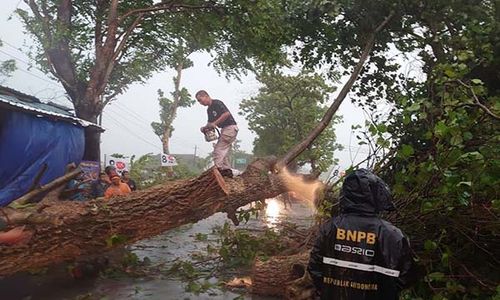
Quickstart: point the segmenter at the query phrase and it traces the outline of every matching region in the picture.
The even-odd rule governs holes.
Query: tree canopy
[[[283,59],[282,45],[294,40],[287,34],[290,27],[287,23],[287,4],[277,0],[253,2],[239,0],[227,1],[209,1],[193,0],[156,2],[151,0],[132,1],[46,0],[25,0],[31,11],[17,10],[28,32],[35,38],[36,44],[32,56],[41,67],[61,82],[73,104],[78,117],[95,123],[105,105],[124,92],[131,83],[143,82],[154,73],[163,70],[177,53],[179,44],[185,44],[191,49],[210,51],[215,54],[214,66],[219,70],[226,70],[229,75],[236,75],[243,71],[253,68],[253,63],[250,59],[267,63],[276,63]],[[85,159],[99,160],[99,133],[86,131]]]
[[[271,72],[259,75],[259,81],[263,84],[257,96],[242,101],[240,105],[241,113],[248,121],[250,129],[257,134],[254,144],[254,152],[255,156],[280,155],[285,153],[298,141],[303,139],[321,119],[327,109],[325,105],[334,89],[328,85],[320,75],[303,72],[297,75],[287,75],[277,72]],[[309,164],[314,172],[324,172],[334,163],[334,150],[339,149],[339,145],[335,143],[335,132],[333,126],[341,118],[337,117],[322,133],[297,159],[297,166]]]
[[[392,218],[411,238],[420,264],[425,271],[424,279],[408,296],[438,299],[472,297],[480,298],[494,293],[498,276],[499,262],[494,254],[498,246],[493,240],[498,239],[498,214],[499,204],[496,189],[500,182],[499,140],[500,32],[500,3],[495,1],[339,1],[334,3],[325,1],[313,7],[304,4],[303,13],[308,18],[297,18],[296,26],[301,32],[294,54],[296,60],[308,66],[327,68],[332,71],[344,70],[347,75],[353,69],[367,36],[384,17],[393,12],[394,16],[385,28],[377,34],[371,55],[350,98],[372,114],[368,130],[372,137],[367,142],[375,148],[385,148],[387,155],[379,158],[376,170],[394,189],[396,202],[401,211]],[[382,105],[389,108],[389,114],[377,109]]]

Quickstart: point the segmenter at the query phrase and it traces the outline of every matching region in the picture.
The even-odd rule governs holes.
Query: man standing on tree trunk
[[[206,125],[200,128],[202,133],[212,129],[221,128],[220,134],[214,149],[213,156],[215,165],[223,176],[231,177],[233,176],[229,159],[229,154],[232,144],[236,139],[238,128],[233,117],[223,102],[216,99],[212,99],[206,91],[201,90],[196,93],[195,97],[200,104],[207,107],[208,121]]]

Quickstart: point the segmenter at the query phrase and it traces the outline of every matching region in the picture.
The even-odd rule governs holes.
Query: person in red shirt
[[[111,184],[106,190],[104,194],[105,199],[108,199],[115,196],[120,196],[125,195],[131,192],[129,185],[121,181],[121,177],[117,174],[116,173],[110,176]]]

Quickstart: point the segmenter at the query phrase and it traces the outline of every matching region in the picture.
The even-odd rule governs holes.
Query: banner
[[[88,180],[91,181],[97,180],[99,177],[100,167],[100,163],[97,161],[82,161],[79,165],[83,173],[83,180],[86,181]]]
[[[110,158],[105,165],[114,167],[117,173],[121,176],[123,171],[128,170],[127,164],[129,163],[124,159],[116,158]]]
[[[166,154],[163,153],[161,156],[161,166],[174,166],[178,165],[174,156]]]

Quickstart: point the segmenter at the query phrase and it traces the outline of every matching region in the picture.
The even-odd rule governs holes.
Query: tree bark
[[[85,148],[83,158],[83,160],[94,161],[100,161],[100,142],[101,132],[97,130],[89,128],[85,128]]]
[[[85,202],[75,202],[65,201],[46,203],[41,202],[31,218],[39,224],[27,223],[27,229],[33,231],[33,236],[27,245],[12,246],[0,245],[0,256],[2,260],[0,267],[0,276],[42,267],[83,256],[101,253],[105,250],[117,247],[112,241],[121,241],[126,245],[141,239],[151,237],[184,224],[196,222],[218,212],[226,212],[233,219],[236,209],[254,201],[276,196],[284,192],[286,188],[277,174],[269,174],[270,162],[259,160],[240,176],[226,181],[214,167],[196,178],[183,181],[170,182],[142,191],[134,192],[128,195],[107,200],[98,199]]]
[[[257,260],[253,266],[251,279],[252,283],[251,292],[254,294],[284,297],[287,299],[309,299],[312,294],[312,281],[308,280],[307,269],[307,265],[309,257],[309,251],[289,256],[275,256],[266,261]]]

